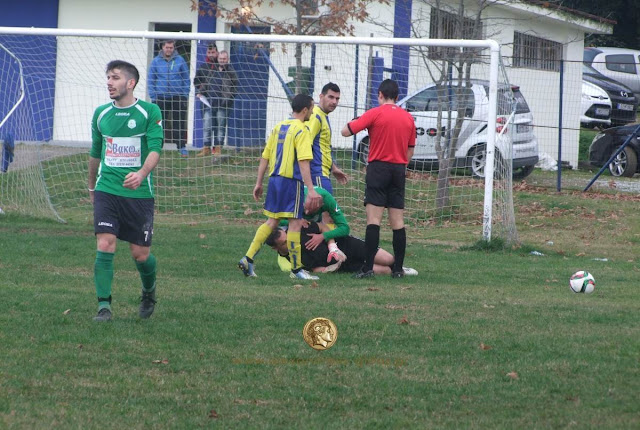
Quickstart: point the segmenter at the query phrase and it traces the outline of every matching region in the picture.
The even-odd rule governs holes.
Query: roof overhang
[[[616,21],[572,9],[570,9],[548,1],[534,0],[523,0],[517,1],[499,0],[494,3],[495,6],[515,11],[519,14],[558,23],[563,25],[585,33],[602,34],[612,34]]]

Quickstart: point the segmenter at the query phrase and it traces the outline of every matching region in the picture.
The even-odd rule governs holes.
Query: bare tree
[[[449,180],[452,170],[455,166],[455,156],[459,138],[465,119],[465,111],[470,101],[468,90],[471,86],[473,65],[484,61],[477,49],[465,48],[449,48],[416,46],[412,48],[412,52],[418,55],[431,81],[435,84],[438,99],[435,147],[439,166],[437,183],[436,206],[440,209],[450,206],[450,193]],[[483,32],[483,11],[496,0],[475,0],[471,11],[464,7],[472,2],[462,0],[458,0],[456,5],[453,1],[429,0],[419,0],[413,2],[414,11],[411,24],[411,34],[414,39],[483,39],[489,36]],[[391,29],[387,25],[369,20],[369,22]]]
[[[209,15],[224,19],[236,25],[260,25],[269,26],[274,34],[285,34],[318,36],[333,35],[343,36],[354,34],[356,22],[363,22],[370,16],[366,7],[372,3],[388,4],[390,0],[269,0],[243,0],[238,3],[233,3],[218,2],[210,0],[191,0],[193,10],[197,10],[200,15]],[[296,92],[300,92],[303,87],[303,68],[302,64],[303,50],[303,44],[297,43],[295,49],[296,73],[295,81],[296,85]],[[293,8],[294,14],[286,18],[275,18],[264,13],[255,13],[263,6],[268,6],[270,11],[277,4]]]

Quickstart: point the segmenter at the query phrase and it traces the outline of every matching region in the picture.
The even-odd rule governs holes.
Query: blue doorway
[[[263,146],[266,138],[266,120],[267,98],[269,86],[269,44],[259,44],[255,42],[240,42],[232,41],[229,50],[231,62],[238,75],[239,89],[234,101],[234,107],[229,117],[228,134],[228,145],[237,147],[256,146]],[[232,28],[232,33],[239,34],[270,34],[270,27],[253,27],[240,26]]]

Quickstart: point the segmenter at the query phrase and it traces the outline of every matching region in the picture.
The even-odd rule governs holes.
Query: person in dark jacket
[[[209,86],[208,82],[218,66],[218,60],[219,52],[215,43],[210,43],[207,48],[205,62],[197,68],[194,80],[194,85],[197,99],[200,100],[200,104],[203,124],[203,149],[195,156],[202,156],[211,155],[211,148],[213,140],[213,111],[210,102]]]
[[[148,91],[151,101],[160,107],[164,123],[164,129],[167,136],[165,140],[175,144],[182,157],[187,157],[188,153],[186,148],[187,132],[187,103],[189,91],[189,67],[185,60],[175,50],[175,40],[166,40],[162,42],[160,53],[152,60],[148,74]]]
[[[194,84],[197,94],[201,95],[203,114],[203,131],[204,145],[198,156],[215,155],[218,149],[224,145],[227,123],[230,111],[233,107],[233,102],[238,90],[238,79],[235,71],[229,62],[229,53],[223,49],[217,56],[217,63],[209,60],[199,68],[194,79]]]

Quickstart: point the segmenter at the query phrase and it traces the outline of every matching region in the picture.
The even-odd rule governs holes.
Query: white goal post
[[[188,125],[189,158],[185,161],[171,155],[161,162],[156,178],[158,212],[170,222],[186,222],[193,217],[203,222],[218,215],[233,219],[238,213],[259,218],[260,210],[251,200],[250,192],[243,191],[245,200],[227,195],[235,184],[255,172],[256,149],[224,144],[228,156],[205,162],[195,156],[202,131],[193,79],[205,46],[214,42],[233,52],[243,46],[255,49],[254,58],[262,54],[266,63],[269,94],[255,103],[266,103],[260,114],[267,116],[265,128],[267,133],[275,120],[285,119],[288,112],[287,93],[278,87],[287,71],[297,67],[292,48],[299,44],[307,47],[303,60],[306,69],[310,62],[314,78],[310,90],[315,100],[322,85],[332,79],[342,87],[339,112],[331,115],[334,147],[344,150],[343,166],[352,179],[345,189],[336,184],[336,197],[353,223],[363,211],[352,200],[361,200],[364,167],[359,160],[357,139],[337,142],[339,131],[346,122],[366,109],[377,57],[387,62],[393,47],[405,47],[410,51],[405,86],[407,95],[433,80],[433,73],[422,72],[420,64],[459,61],[464,52],[477,52],[474,65],[487,90],[484,106],[486,129],[482,144],[484,151],[484,184],[481,202],[475,190],[479,182],[454,169],[457,176],[446,179],[446,187],[462,187],[453,193],[458,199],[450,208],[425,208],[426,202],[436,201],[434,183],[439,172],[423,166],[408,176],[413,185],[406,199],[416,202],[415,218],[416,225],[427,227],[443,225],[448,227],[464,217],[469,226],[482,224],[481,231],[476,236],[491,240],[494,227],[509,228],[504,240],[511,242],[517,240],[511,192],[511,164],[497,162],[511,159],[510,146],[495,157],[499,111],[499,88],[508,84],[500,58],[500,46],[494,40],[476,40],[297,36],[224,33],[189,33],[0,27],[0,41],[10,55],[0,58],[0,70],[10,58],[32,61],[31,70],[12,77],[0,71],[0,92],[17,84],[14,80],[26,78],[32,85],[38,80],[36,56],[22,41],[33,45],[33,36],[53,45],[56,53],[54,94],[30,94],[29,84],[25,87],[27,108],[0,112],[0,141],[10,132],[15,139],[15,165],[0,175],[0,207],[6,212],[38,212],[26,207],[27,193],[36,192],[21,185],[21,173],[35,168],[42,181],[30,181],[29,187],[41,187],[53,210],[63,218],[77,218],[79,209],[88,210],[87,200],[69,190],[84,187],[86,177],[83,163],[88,151],[87,133],[93,108],[108,101],[103,68],[109,60],[120,59],[133,62],[140,69],[141,81],[136,93],[139,98],[148,99],[145,88],[148,62],[152,59],[157,42],[166,39],[184,41],[187,55],[191,55]],[[437,112],[426,116],[439,123],[435,133],[448,134],[449,146],[456,116],[448,100],[449,112]],[[35,127],[45,114],[50,115],[52,133],[47,140],[35,136],[26,128]],[[451,58],[429,57],[428,48],[448,48]],[[451,67],[444,80],[462,82],[462,72]],[[53,112],[35,112],[44,97],[54,97],[45,107]],[[376,70],[387,77],[396,77],[397,70],[385,66]],[[462,215],[465,206],[473,207],[478,217]],[[334,74],[318,72],[320,61],[334,66],[324,67]],[[250,70],[252,66],[235,65],[237,69]],[[229,124],[229,133],[240,133]],[[30,157],[36,162],[19,164]],[[449,82],[450,96],[456,88]],[[498,220],[494,219],[496,207],[500,212]],[[246,105],[250,107],[253,99],[248,96]],[[265,129],[257,130],[263,140]],[[165,154],[174,148],[167,144]],[[462,191],[466,185],[473,191]]]

